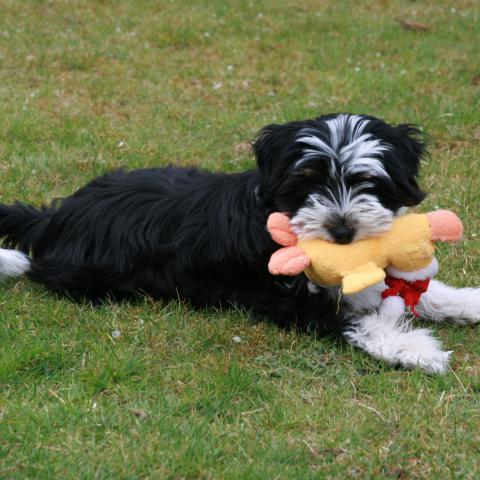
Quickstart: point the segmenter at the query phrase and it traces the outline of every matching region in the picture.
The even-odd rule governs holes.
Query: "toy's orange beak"
[[[427,213],[428,222],[432,233],[432,241],[458,242],[462,237],[463,233],[463,226],[461,221],[455,213],[447,210],[439,210],[437,211]]]

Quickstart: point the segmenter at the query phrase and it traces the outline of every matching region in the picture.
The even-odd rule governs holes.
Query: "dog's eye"
[[[372,180],[373,178],[373,176],[371,174],[367,173],[362,173],[358,175],[358,179],[361,181],[365,181]]]
[[[313,169],[307,168],[299,171],[298,174],[302,176],[312,177],[313,176],[317,176],[318,174],[318,172]]]

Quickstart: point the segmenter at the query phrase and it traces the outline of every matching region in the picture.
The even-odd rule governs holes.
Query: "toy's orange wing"
[[[369,262],[348,272],[342,272],[342,292],[346,295],[357,293],[367,288],[377,284],[384,280],[386,276],[385,271],[372,262]]]

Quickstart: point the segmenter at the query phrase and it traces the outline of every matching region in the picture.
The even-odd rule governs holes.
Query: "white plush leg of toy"
[[[349,343],[364,350],[374,357],[392,364],[399,364],[407,368],[413,368],[418,367],[429,373],[443,373],[447,370],[450,352],[442,351],[440,342],[432,336],[430,331],[426,329],[410,329],[409,324],[398,320],[395,316],[398,312],[398,309],[394,315],[377,313],[353,319],[350,325],[343,333]]]
[[[379,310],[379,314],[387,318],[394,320],[399,321],[404,313],[405,309],[405,304],[403,299],[399,296],[391,296],[384,299],[380,305]]]

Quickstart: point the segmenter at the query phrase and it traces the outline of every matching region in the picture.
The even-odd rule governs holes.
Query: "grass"
[[[81,1],[3,0],[0,21],[0,167],[3,203],[21,199],[38,204],[69,193],[103,171],[122,166],[132,168],[173,163],[236,172],[255,165],[246,147],[257,130],[264,124],[314,116],[321,112],[348,111],[378,115],[392,122],[419,122],[430,135],[430,156],[423,167],[422,185],[431,192],[424,209],[441,206],[459,211],[467,230],[461,246],[441,248],[441,278],[459,286],[480,284],[479,174],[480,138],[478,43],[480,10],[475,0],[381,1],[272,0],[223,2],[128,0]],[[479,478],[480,362],[479,327],[432,326],[447,348],[454,350],[452,370],[443,378],[388,367],[337,339],[317,339],[252,322],[245,311],[193,311],[179,302],[106,305],[100,308],[73,304],[23,279],[0,286],[0,478],[248,478]],[[405,30],[395,18],[427,23],[427,31]]]

